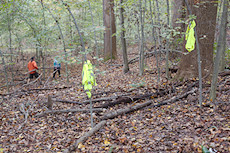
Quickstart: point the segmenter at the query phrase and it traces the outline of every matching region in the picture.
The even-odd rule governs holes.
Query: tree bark
[[[141,0],[139,0],[139,9],[140,13],[139,17],[140,16],[141,32],[141,39],[140,44],[141,42],[140,47],[141,45],[140,50],[139,57],[140,55],[139,62],[139,69],[140,69],[139,71],[140,75],[143,75],[144,71],[144,26],[142,14],[142,4]]]
[[[200,51],[202,67],[201,66],[202,71],[202,75],[203,77],[206,73],[210,74],[212,70],[213,60],[213,48],[215,31],[216,23],[217,8],[216,3],[214,0],[201,0],[199,4],[199,8],[193,5],[198,5],[197,1],[193,0],[189,0],[189,4],[193,15],[197,15],[195,20],[197,25],[196,28],[197,32]],[[186,55],[183,55],[181,60],[179,64],[179,68],[178,75],[179,79],[184,78],[189,78],[198,77],[198,68],[197,57],[197,53],[195,50],[197,49],[196,47],[194,51],[193,51]]]
[[[111,59],[111,53],[113,59],[115,59],[117,58],[116,41],[116,36],[111,36],[116,33],[115,17],[114,12],[114,8],[113,10],[114,4],[114,0],[103,0],[103,17],[105,29],[104,38],[104,60],[107,61],[107,60]],[[111,52],[111,44],[112,46],[112,53]],[[110,14],[111,11],[111,16]],[[110,23],[111,20],[111,25]],[[111,43],[112,41],[112,44]]]
[[[123,0],[120,0],[120,12],[121,28],[122,28],[121,35],[121,43],[122,47],[123,59],[123,69],[124,73],[127,73],[129,70],[128,62],[127,49],[126,45],[125,32],[124,19],[124,15]]]
[[[216,91],[218,75],[219,66],[220,62],[221,56],[225,50],[226,36],[227,20],[227,4],[228,4],[227,0],[224,0],[223,9],[221,20],[220,29],[219,27],[220,32],[218,40],[217,51],[217,53],[215,59],[214,68],[212,77],[212,81],[210,95],[210,100],[212,100],[214,102],[216,98]]]
[[[172,43],[172,48],[175,49],[183,50],[183,37],[182,32],[183,32],[185,28],[185,24],[181,21],[184,21],[185,17],[185,11],[184,6],[185,8],[185,4],[184,0],[173,0],[172,5],[172,19],[171,21],[173,29],[175,29],[174,35],[173,37],[174,41]],[[181,56],[176,53],[172,52],[169,57],[170,59],[174,59]]]

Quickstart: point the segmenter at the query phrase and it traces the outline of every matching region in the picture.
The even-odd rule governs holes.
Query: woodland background
[[[230,53],[229,4],[228,0],[130,0],[5,0],[1,0],[0,31],[0,118],[0,152],[142,152],[230,152],[230,100],[230,73],[229,69]],[[82,85],[82,64],[87,59],[93,63],[97,86],[93,87],[91,100],[87,97]],[[187,27],[194,18],[196,22],[196,46],[194,51],[188,52],[185,48],[185,32]],[[36,57],[42,85],[35,79],[27,83],[28,75],[27,64],[32,56]],[[53,61],[55,57],[62,62],[61,77],[52,78],[53,72]],[[90,102],[93,106],[93,113],[90,113]]]

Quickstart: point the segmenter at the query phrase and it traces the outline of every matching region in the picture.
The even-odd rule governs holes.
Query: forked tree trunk
[[[114,8],[114,0],[103,0],[103,17],[105,29],[104,38],[104,59],[105,61],[109,59],[111,59],[111,54],[112,56],[112,58],[115,59],[117,58],[116,41],[116,36],[114,36],[112,35],[116,33],[115,19],[114,12],[113,6]],[[111,51],[111,44],[112,46],[112,54]],[[110,14],[111,11],[111,16]]]
[[[205,76],[211,74],[212,70],[213,62],[213,48],[215,31],[217,10],[216,1],[212,0],[200,0],[199,6],[197,1],[193,0],[189,0],[189,4],[193,15],[197,16],[196,17],[195,22],[196,20],[196,28],[197,32],[200,51],[201,61],[202,76]],[[179,65],[178,77],[181,78],[190,78],[197,77],[198,75],[198,69],[197,56],[196,47],[195,50],[186,55],[183,55]],[[199,7],[195,6],[193,5],[198,5]]]

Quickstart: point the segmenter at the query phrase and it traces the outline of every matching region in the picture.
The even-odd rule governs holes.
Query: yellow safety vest
[[[95,86],[97,85],[96,80],[94,76],[93,69],[93,67],[90,61],[88,60],[86,61],[85,62],[83,66],[82,75],[82,85],[84,86],[84,90],[85,90],[89,98],[91,98],[91,92],[93,85]]]
[[[187,40],[185,47],[189,52],[190,52],[195,49],[195,42],[196,40],[194,35],[195,33],[194,29],[196,25],[195,21],[194,20],[192,21],[190,27],[189,24],[186,31],[186,35],[185,40]]]

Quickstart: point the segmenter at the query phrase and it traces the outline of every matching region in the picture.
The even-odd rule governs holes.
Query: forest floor
[[[99,63],[99,66],[95,68],[97,85],[92,92],[92,100],[99,100],[93,102],[93,106],[98,108],[106,104],[119,101],[123,103],[112,106],[108,106],[99,113],[93,113],[94,125],[100,122],[105,114],[116,111],[134,107],[147,102],[152,102],[148,106],[128,112],[122,114],[110,119],[106,119],[106,123],[96,132],[77,145],[75,152],[104,153],[127,153],[131,152],[158,153],[174,153],[178,152],[187,153],[195,152],[202,153],[202,146],[215,152],[225,153],[230,152],[230,105],[229,101],[230,97],[230,83],[229,76],[219,77],[219,81],[217,103],[214,104],[208,100],[209,96],[210,84],[204,82],[203,95],[203,107],[199,108],[198,101],[199,94],[197,91],[197,79],[187,80],[183,82],[174,80],[168,81],[164,78],[164,72],[163,61],[161,64],[161,81],[157,82],[157,74],[156,65],[154,57],[148,58],[143,77],[139,75],[138,62],[130,64],[130,72],[124,74],[122,68],[122,57],[119,57],[120,60],[114,61],[112,66],[109,61],[106,63]],[[44,80],[42,85],[35,83],[28,86],[20,84],[11,88],[10,93],[8,96],[5,88],[1,88],[0,95],[0,153],[15,152],[62,152],[74,144],[81,137],[91,130],[90,112],[72,112],[53,114],[37,115],[48,110],[47,102],[48,96],[52,97],[53,105],[52,110],[89,109],[86,94],[82,88],[81,81],[82,66],[74,64],[70,67],[70,83],[66,85],[66,79],[64,75],[64,64],[62,64],[62,77],[48,81]],[[138,55],[137,49],[129,49],[129,57],[130,59]],[[182,98],[179,96],[194,89],[195,91]],[[24,76],[19,74],[15,77],[21,81]],[[52,68],[52,61],[50,60],[50,65]],[[60,100],[67,101],[61,103]]]

